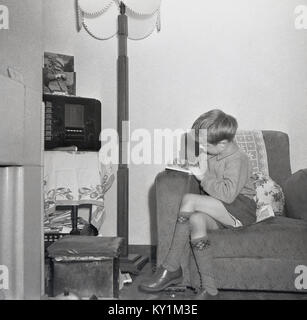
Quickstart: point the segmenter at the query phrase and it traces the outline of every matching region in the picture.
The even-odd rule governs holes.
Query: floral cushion
[[[261,209],[267,206],[271,206],[272,209],[275,215],[284,215],[284,211],[285,201],[284,194],[282,188],[274,181],[268,176],[260,172],[254,173],[256,193],[255,199],[257,206],[257,216]]]

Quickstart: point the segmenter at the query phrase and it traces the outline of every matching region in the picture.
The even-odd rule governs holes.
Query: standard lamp
[[[144,265],[149,259],[137,254],[129,254],[128,246],[129,244],[129,171],[127,155],[127,149],[128,145],[127,132],[123,132],[122,128],[124,123],[129,121],[129,83],[127,47],[127,40],[141,40],[151,35],[155,29],[160,31],[160,10],[161,0],[77,0],[78,23],[79,31],[83,28],[93,37],[98,40],[107,40],[117,35],[118,39],[117,80],[117,127],[119,139],[119,162],[117,176],[117,235],[124,239],[121,256],[121,270],[125,272],[137,273]]]

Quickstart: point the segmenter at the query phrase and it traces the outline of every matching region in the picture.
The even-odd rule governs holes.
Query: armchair
[[[300,265],[307,265],[307,212],[303,212],[299,220],[297,216],[291,216],[291,212],[286,212],[286,216],[279,216],[239,229],[223,229],[209,232],[214,254],[214,266],[218,288],[223,289],[240,290],[283,291],[290,292],[303,291],[307,292],[307,289],[296,288],[295,283],[296,276],[295,268]],[[157,247],[157,266],[162,263],[169,249],[176,220],[182,197],[186,193],[200,193],[201,191],[198,181],[192,176],[183,173],[171,171],[163,171],[156,178],[155,185],[156,189],[158,242]],[[289,151],[289,139],[287,134],[275,131],[262,131],[268,159],[268,164],[270,177],[283,187],[286,181],[291,175]],[[193,256],[188,244],[181,260],[184,276],[184,284],[196,287],[199,282],[199,277]]]

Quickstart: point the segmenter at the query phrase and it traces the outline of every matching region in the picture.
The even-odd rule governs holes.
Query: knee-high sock
[[[200,273],[201,279],[201,289],[206,291],[210,294],[215,296],[218,292],[215,282],[212,261],[213,263],[212,249],[210,245],[210,242],[207,237],[201,237],[203,238],[193,239],[191,242],[192,247],[196,261],[198,269]]]
[[[162,264],[167,270],[172,271],[176,271],[180,267],[181,257],[183,252],[186,245],[189,240],[190,230],[189,222],[189,218],[192,213],[190,212],[179,212],[172,241],[171,246],[167,255],[163,263]]]

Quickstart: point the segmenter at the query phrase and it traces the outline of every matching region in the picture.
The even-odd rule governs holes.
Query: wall
[[[42,198],[41,194],[42,180],[42,142],[41,138],[42,128],[41,123],[42,69],[42,5],[41,0],[2,0],[0,4],[8,6],[9,12],[9,30],[0,30],[0,72],[3,82],[7,74],[7,68],[11,67],[18,71],[23,77],[23,84],[15,83],[12,90],[6,90],[5,95],[16,98],[18,97],[16,88],[22,88],[23,93],[19,103],[24,104],[21,108],[24,112],[23,117],[24,125],[23,140],[19,142],[23,151],[21,163],[24,167],[24,209],[23,226],[19,233],[24,234],[23,243],[15,243],[11,236],[12,247],[17,250],[12,250],[11,255],[18,255],[18,261],[22,262],[23,274],[19,279],[23,282],[24,292],[18,292],[18,298],[35,299],[40,298],[43,284],[43,259],[42,216]],[[15,118],[9,118],[9,112],[6,117],[0,118],[0,123],[3,121],[10,122],[11,128],[7,135],[14,131]],[[6,108],[14,106],[4,104],[8,99],[0,97],[0,107]],[[22,247],[23,256],[19,255]],[[15,217],[11,217],[16,224],[15,218]]]
[[[307,158],[305,127],[307,116],[305,99],[307,87],[307,65],[305,61],[307,46],[307,31],[294,29],[294,7],[299,4],[307,4],[307,0],[266,0],[250,1],[238,0],[232,3],[226,0],[210,1],[196,0],[192,2],[173,0],[164,0],[162,6],[162,32],[142,41],[129,41],[130,77],[130,113],[132,130],[136,128],[168,128],[173,129],[190,127],[197,116],[213,107],[218,107],[237,117],[241,128],[268,129],[285,131],[290,135],[292,169],[295,171],[306,166]],[[116,38],[106,42],[95,41],[82,32],[78,35],[75,30],[73,10],[74,0],[65,1],[53,0],[44,3],[44,9],[46,22],[45,33],[45,49],[55,51],[74,54],[76,58],[78,93],[82,95],[91,95],[102,99],[104,107],[103,126],[116,127]],[[156,242],[150,226],[151,216],[149,208],[152,204],[152,186],[156,175],[164,166],[130,166],[130,244],[147,244]],[[106,234],[115,233],[116,203],[116,189],[114,185],[108,196],[108,217],[103,230]]]

